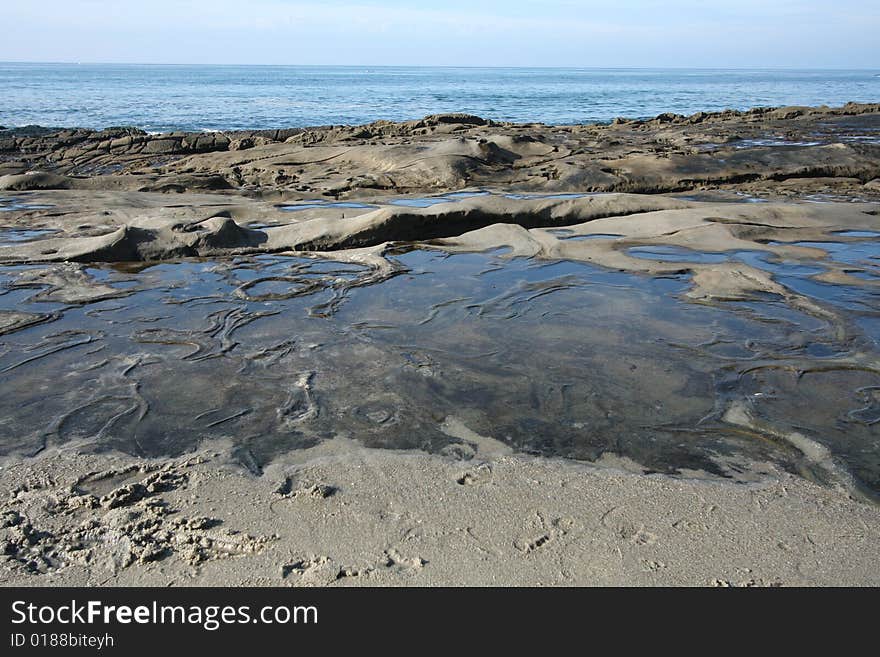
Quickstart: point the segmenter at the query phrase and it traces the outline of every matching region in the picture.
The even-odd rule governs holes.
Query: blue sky
[[[399,0],[157,0],[142,2],[92,0],[41,0],[4,3],[0,61],[120,62],[147,63],[420,65],[470,66],[675,67],[825,67],[880,68],[880,0],[839,0],[832,3],[813,0],[607,0],[599,3],[588,0],[454,0],[410,2]]]

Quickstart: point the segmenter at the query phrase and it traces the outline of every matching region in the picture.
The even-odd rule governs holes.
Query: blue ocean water
[[[702,110],[745,109],[755,106],[842,104],[848,101],[880,102],[880,70],[765,70],[442,68],[390,67],[199,66],[36,64],[0,64],[0,126],[18,126],[30,124],[99,128],[131,124],[149,131],[254,129],[364,123],[379,119],[404,120],[441,112],[466,112],[501,121],[566,124],[608,121],[618,116],[649,117],[666,111],[687,114]]]

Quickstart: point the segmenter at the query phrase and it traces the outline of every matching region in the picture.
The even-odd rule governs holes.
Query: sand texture
[[[568,462],[489,454],[486,459],[465,464],[426,455],[369,451],[346,445],[335,447],[346,455],[335,457],[328,446],[313,460],[293,465],[277,464],[259,478],[223,466],[223,458],[206,453],[175,461],[145,462],[115,456],[89,457],[55,454],[3,468],[3,540],[16,551],[6,564],[5,585],[234,585],[257,586],[469,585],[671,585],[720,586],[880,585],[880,511],[793,476],[776,473],[762,484],[740,485],[636,474]]]

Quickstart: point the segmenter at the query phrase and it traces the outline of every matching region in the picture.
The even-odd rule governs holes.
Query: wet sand
[[[704,585],[875,584],[880,528],[880,321],[880,187],[880,107],[851,105],[839,109],[789,108],[567,127],[503,125],[455,114],[411,123],[211,137],[37,131],[0,141],[0,366],[4,505],[5,582],[13,585],[90,584],[677,584]]]

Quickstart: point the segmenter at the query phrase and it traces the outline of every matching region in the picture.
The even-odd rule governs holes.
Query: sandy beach
[[[775,586],[880,585],[880,352],[877,341],[880,217],[880,105],[850,104],[838,108],[782,107],[571,126],[498,123],[460,113],[407,122],[267,131],[151,134],[130,129],[0,129],[0,386],[3,586],[263,586],[602,585]]]
[[[13,492],[4,503],[4,540],[15,547],[15,557],[7,562],[4,583],[11,586],[217,586],[509,586],[669,586],[876,586],[880,513],[874,508],[785,473],[768,472],[765,481],[749,485],[627,472],[612,460],[606,467],[493,453],[468,464],[421,454],[364,450],[351,442],[299,455],[296,463],[272,465],[261,478],[244,473],[213,451],[178,460],[143,461],[117,455],[95,457],[55,454],[2,468],[3,487]]]

